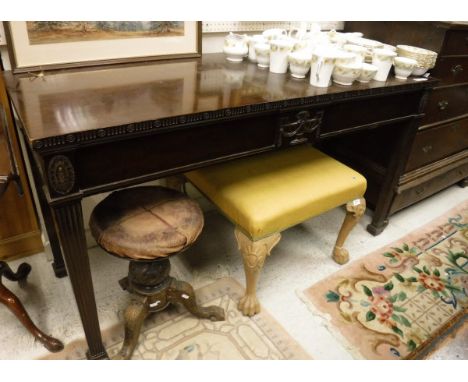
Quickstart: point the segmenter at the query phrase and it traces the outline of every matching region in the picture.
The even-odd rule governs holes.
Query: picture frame
[[[103,65],[121,63],[143,62],[156,60],[201,57],[202,23],[198,21],[55,21],[6,21],[4,25],[5,32],[12,69],[14,73],[19,73],[48,70]]]

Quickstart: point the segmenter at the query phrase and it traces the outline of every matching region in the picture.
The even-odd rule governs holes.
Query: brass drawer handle
[[[463,71],[463,66],[459,64],[452,67],[451,72],[452,70],[453,75],[457,75]]]
[[[439,110],[445,110],[448,106],[449,102],[446,100],[441,100],[443,101],[439,101],[438,104]]]
[[[426,154],[430,152],[430,150],[431,152],[433,148],[432,145],[428,145],[423,147],[422,146],[422,151]]]

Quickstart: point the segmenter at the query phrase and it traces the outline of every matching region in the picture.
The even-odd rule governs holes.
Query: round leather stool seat
[[[90,218],[90,225],[91,231],[98,244],[108,252],[119,256],[136,260],[154,260],[158,258],[163,258],[180,251],[191,245],[197,238],[203,228],[203,214],[198,204],[180,192],[164,187],[154,186],[152,187],[139,187],[126,189],[114,192],[96,206]]]

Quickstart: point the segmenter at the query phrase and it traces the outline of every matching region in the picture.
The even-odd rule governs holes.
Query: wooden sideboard
[[[380,156],[375,164],[379,177],[372,184],[366,198],[375,208],[370,230],[376,232],[385,227],[392,202],[423,113],[425,102],[436,81],[399,81],[392,78],[385,82],[318,88],[310,86],[307,80],[297,80],[286,74],[274,74],[251,63],[228,63],[221,54],[211,54],[201,58],[75,70],[49,72],[42,78],[4,73],[11,102],[17,114],[16,126],[25,137],[50,241],[54,253],[56,274],[64,274],[60,270],[61,252],[64,257],[89,347],[88,357],[95,359],[107,357],[101,338],[85,238],[81,202],[83,197],[132,185],[224,161],[299,144],[321,145],[330,142],[353,140],[359,132],[370,142],[362,156]]]
[[[429,97],[425,111],[425,116],[422,121],[405,164],[405,169],[398,182],[396,195],[391,205],[390,215],[460,181],[460,186],[465,186],[468,178],[468,24],[462,24],[435,22],[346,22],[345,27],[346,31],[362,31],[366,37],[394,45],[401,44],[416,46],[436,51],[439,55],[435,67],[429,72],[440,81]],[[358,163],[360,159],[349,155],[345,160],[362,167],[363,173],[371,172],[367,163]]]

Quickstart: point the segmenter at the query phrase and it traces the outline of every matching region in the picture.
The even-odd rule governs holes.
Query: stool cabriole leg
[[[333,259],[339,264],[346,264],[349,260],[349,254],[347,250],[343,247],[344,243],[348,236],[351,231],[357,223],[364,213],[366,208],[366,203],[364,198],[361,198],[351,201],[346,204],[346,215],[338,235],[336,243],[333,250]]]
[[[173,279],[171,284],[167,290],[166,295],[169,301],[169,302],[182,304],[188,311],[197,317],[205,319],[207,318],[213,321],[221,321],[225,320],[225,311],[220,307],[216,306],[202,307],[198,305],[193,287],[189,283],[182,281]]]
[[[280,241],[281,237],[280,233],[275,233],[265,238],[255,241],[252,240],[236,227],[235,230],[235,235],[239,249],[243,257],[244,268],[246,277],[246,292],[245,296],[241,298],[238,305],[238,309],[246,316],[252,316],[260,312],[260,305],[256,295],[256,288],[257,282],[260,272],[263,267],[266,258],[270,253],[274,246]]]
[[[130,359],[138,342],[138,340],[143,322],[149,313],[149,308],[148,297],[140,296],[135,296],[135,297],[126,309],[124,314],[125,326],[125,336],[122,348],[118,354],[114,359],[122,359],[126,360]]]

